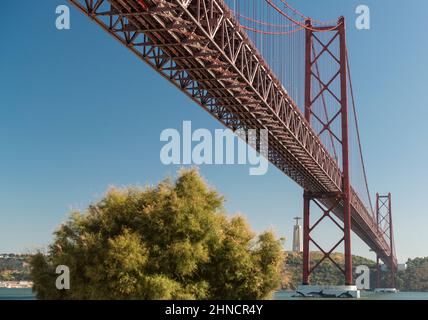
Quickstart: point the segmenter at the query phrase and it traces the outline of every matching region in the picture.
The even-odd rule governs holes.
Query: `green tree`
[[[398,273],[397,276],[397,282],[399,287],[401,291],[420,292],[428,292],[428,256],[423,258],[408,259],[407,264],[407,269]]]
[[[280,241],[269,231],[256,236],[242,216],[227,217],[223,209],[224,198],[205,183],[196,170],[182,170],[175,182],[168,179],[154,187],[140,188],[110,189],[102,200],[92,205],[84,213],[76,212],[55,232],[55,237],[47,255],[37,254],[31,260],[34,289],[39,299],[268,299],[280,283],[280,268],[283,260]],[[70,267],[71,290],[60,291],[55,288],[55,268],[58,264]]]

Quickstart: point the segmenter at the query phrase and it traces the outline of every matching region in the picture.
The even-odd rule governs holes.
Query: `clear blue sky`
[[[2,10],[9,13],[0,20],[1,45],[0,56],[0,215],[1,219],[0,252],[24,252],[50,243],[53,230],[67,218],[70,209],[83,209],[90,203],[99,199],[110,185],[153,184],[167,175],[175,174],[176,167],[166,167],[159,162],[160,132],[166,128],[180,128],[182,120],[191,120],[194,127],[214,129],[222,127],[206,113],[76,10],[72,9],[72,30],[59,32],[54,26],[56,6],[67,2],[58,0],[26,1],[8,1],[2,4]],[[428,157],[426,120],[428,116],[428,103],[426,99],[428,64],[428,46],[425,33],[428,4],[425,0],[397,1],[294,0],[290,2],[308,15],[322,19],[331,19],[343,14],[353,23],[356,5],[366,4],[372,9],[372,30],[359,32],[349,23],[348,41],[366,161],[372,192],[392,192],[396,235],[397,252],[400,259],[428,255],[428,216],[425,201],[428,188]],[[290,238],[286,245],[289,249],[293,217],[302,213],[302,190],[273,166],[265,177],[249,176],[246,166],[210,166],[200,168],[206,179],[226,196],[228,212],[244,212],[254,229],[260,231],[272,227],[281,235]],[[354,253],[374,257],[359,240],[354,240]],[[334,233],[326,226],[322,234],[326,243],[333,240]]]

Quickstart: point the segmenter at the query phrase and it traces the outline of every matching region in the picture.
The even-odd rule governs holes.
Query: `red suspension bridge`
[[[390,197],[377,196],[374,211],[370,195],[362,152],[346,42],[345,18],[341,17],[338,21],[324,22],[309,18],[282,0],[69,0],[80,10],[223,124],[232,130],[267,129],[269,133],[268,160],[303,188],[304,213],[303,284],[309,284],[311,273],[327,259],[343,272],[345,285],[352,285],[351,230],[364,241],[391,272],[390,285],[394,287],[394,273],[398,269],[394,245]],[[323,220],[331,220],[337,227],[341,235],[337,243],[327,250],[321,247],[313,235]],[[342,247],[345,257],[344,263],[335,262],[332,253]],[[311,261],[310,250],[314,247],[324,254],[320,261]]]

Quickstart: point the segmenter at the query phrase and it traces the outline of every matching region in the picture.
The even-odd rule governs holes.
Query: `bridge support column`
[[[308,286],[310,275],[325,259],[329,260],[341,270],[344,275],[345,285],[352,285],[351,220],[351,194],[349,166],[348,107],[347,63],[345,19],[341,16],[336,27],[327,27],[323,29],[313,28],[310,20],[306,20],[306,53],[305,88],[305,117],[309,124],[314,128],[312,121],[322,125],[318,134],[320,138],[324,135],[330,140],[332,152],[342,170],[342,188],[336,192],[327,191],[323,192],[306,190],[304,194],[304,233],[303,256],[303,276],[302,283]],[[330,251],[323,250],[311,236],[311,232],[316,228],[323,219],[329,217],[339,228],[344,235]],[[320,73],[321,68],[319,66],[320,58],[326,56],[334,64],[338,64],[338,70],[336,74],[328,81]],[[310,243],[315,245],[324,256],[311,268],[310,255]],[[311,226],[310,206],[313,201],[323,212],[322,217]],[[344,265],[342,266],[332,259],[332,253],[343,243],[344,249]],[[338,103],[337,109],[333,115],[329,116],[327,110],[334,106],[327,106],[325,95],[332,95]],[[324,42],[318,34],[322,32],[331,32],[331,39]],[[340,89],[336,89],[332,84],[336,78],[340,78]],[[343,225],[334,219],[332,212],[341,217]],[[340,132],[334,132],[336,121],[340,121]],[[320,108],[316,108],[316,102],[324,107],[324,113],[320,113]],[[338,50],[333,49],[334,42],[338,42],[337,46]],[[319,92],[313,94],[313,90],[319,88]],[[339,164],[338,154],[342,158]],[[317,51],[316,44],[321,48]],[[338,153],[337,146],[341,149]]]
[[[346,271],[346,258],[345,261],[345,265],[343,266],[338,263],[333,259],[332,255],[337,248],[342,244],[344,245],[346,256],[346,226],[335,218],[333,212],[336,210],[343,210],[343,203],[344,199],[342,193],[313,193],[305,190],[304,197],[304,222],[303,253],[303,278],[302,285],[310,285],[309,278],[312,272],[327,259],[331,262],[343,273],[345,277],[348,275]],[[310,235],[325,219],[330,219],[338,228],[343,234],[343,235],[334,246],[326,250]],[[322,253],[322,257],[311,266],[310,247],[311,243]],[[321,216],[311,224],[311,202],[322,212]],[[352,263],[351,265],[351,280],[352,278]],[[350,283],[345,283],[347,285],[353,285]]]
[[[393,229],[392,214],[392,209],[391,196],[390,192],[387,196],[382,196],[376,193],[376,217],[378,228],[381,232],[381,236],[385,238],[389,243],[391,250],[388,257],[384,263],[388,266],[389,278],[389,283],[388,284],[390,288],[396,288],[396,270],[397,272],[395,249]],[[377,280],[376,285],[379,289],[381,285],[381,276],[380,259],[378,255],[377,260]]]
[[[309,285],[310,265],[310,203],[311,199],[309,193],[304,192],[304,203],[303,208],[304,212],[303,241],[303,282],[302,280],[303,285]]]
[[[348,91],[347,81],[348,77],[347,72],[347,57],[345,20],[343,16],[339,20],[338,30],[340,39],[340,66],[341,108],[342,140],[342,159],[343,183],[342,188],[344,223],[345,250],[345,279],[346,285],[352,285],[352,263],[351,240],[351,214],[350,191],[349,155],[349,137],[348,130],[349,132],[348,117],[348,102],[347,95]]]

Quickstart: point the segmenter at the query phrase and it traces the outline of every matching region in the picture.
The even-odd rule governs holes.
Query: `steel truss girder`
[[[123,43],[171,81],[178,82],[180,90],[186,90],[190,96],[205,108],[204,98],[213,97],[219,105],[229,105],[234,103],[225,103],[220,100],[233,101],[240,106],[241,120],[243,127],[265,129],[269,126],[250,112],[257,109],[246,103],[255,103],[244,98],[256,97],[257,102],[275,121],[276,127],[281,129],[288,138],[285,143],[279,138],[270,135],[271,149],[286,156],[281,164],[276,157],[273,163],[278,166],[302,186],[316,190],[321,190],[326,186],[337,190],[340,186],[340,172],[334,169],[334,163],[315,136],[311,137],[311,130],[302,120],[300,112],[291,102],[285,91],[281,88],[281,94],[276,94],[274,88],[280,86],[259,57],[254,55],[255,48],[235,30],[236,25],[231,25],[231,20],[227,17],[230,12],[226,11],[224,5],[218,6],[217,0],[212,2],[214,10],[212,14],[218,17],[204,24],[204,17],[211,16],[210,7],[202,4],[208,0],[194,1],[186,8],[181,1],[165,1],[151,2],[153,7],[168,4],[177,8],[164,25],[173,23],[175,17],[182,17],[193,6],[194,11],[199,6],[200,23],[196,24],[200,29],[199,34],[193,30],[189,32],[202,40],[206,48],[206,36],[201,30],[203,25],[207,25],[211,43],[210,48],[217,50],[217,55],[229,57],[221,62],[229,64],[233,70],[233,76],[228,77],[232,80],[236,79],[240,86],[241,94],[228,89],[229,83],[212,69],[199,70],[202,75],[196,75],[196,70],[188,70],[187,68],[204,68],[207,63],[201,58],[205,55],[209,57],[215,54],[195,50],[184,41],[179,54],[176,45],[169,47],[150,46],[149,44],[176,43],[181,41],[180,32],[187,34],[187,30],[172,30],[152,21],[155,14],[132,16],[132,8],[138,9],[136,1],[94,1],[88,5],[84,0],[70,0]],[[136,28],[150,28],[158,30],[156,34],[147,32],[142,35],[130,28],[124,31],[121,25],[135,24]],[[100,2],[108,2],[115,10],[100,10],[101,16],[97,14],[96,7],[101,8]],[[225,92],[224,98],[211,89],[213,81]],[[175,74],[164,69],[168,66],[179,69]],[[305,155],[300,159],[294,156],[293,152]],[[210,88],[204,92],[194,89],[203,87]],[[212,44],[220,42],[221,51]],[[165,19],[165,14],[155,17],[159,20]],[[137,41],[141,36],[146,37],[143,41]],[[290,141],[295,143],[287,148]],[[110,12],[112,16],[107,16],[105,12]],[[215,20],[219,21],[215,25],[211,23]],[[182,62],[177,57],[187,60]],[[228,112],[235,112],[231,107]],[[242,119],[244,112],[248,115]],[[206,8],[204,14],[201,8]],[[137,49],[136,43],[141,44]],[[290,130],[283,130],[286,126]],[[301,138],[296,140],[296,135]],[[311,142],[315,137],[315,143]]]

